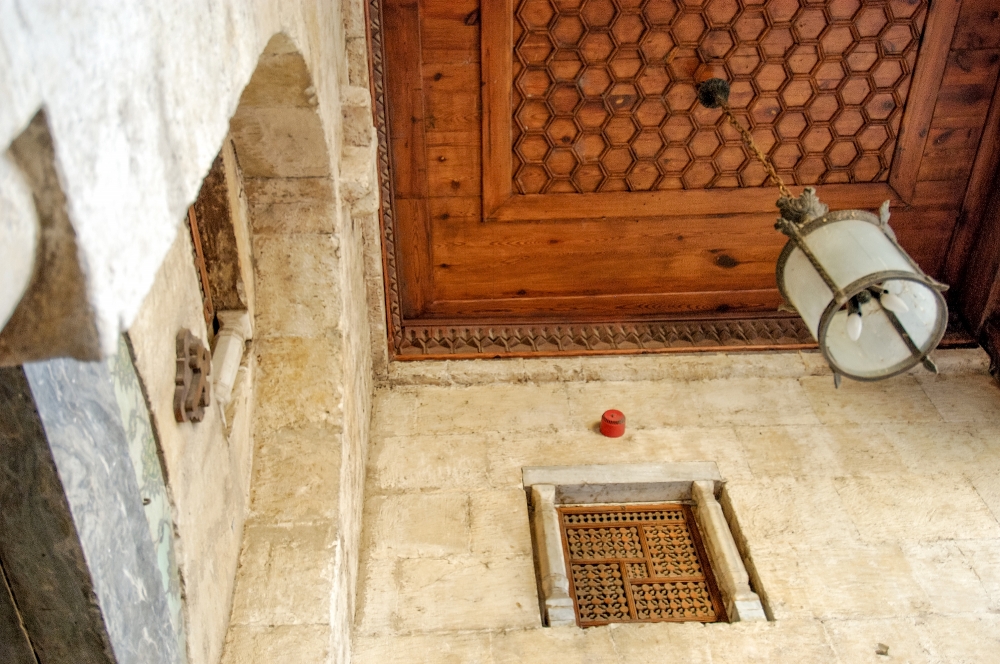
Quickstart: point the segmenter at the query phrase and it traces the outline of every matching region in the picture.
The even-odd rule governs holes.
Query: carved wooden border
[[[408,323],[403,320],[396,255],[396,234],[388,126],[386,113],[382,0],[368,0],[370,35],[369,54],[375,122],[378,141],[377,157],[381,198],[380,221],[389,347],[393,359],[402,360],[617,354],[706,351],[789,350],[815,348],[816,344],[802,320],[792,316],[775,316],[722,320],[682,320],[618,323],[547,324],[435,324],[431,322]],[[974,340],[955,319],[942,343],[942,347],[974,345]]]

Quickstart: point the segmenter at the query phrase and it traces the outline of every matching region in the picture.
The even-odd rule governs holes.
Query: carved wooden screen
[[[679,504],[601,507],[588,506],[560,508],[559,513],[571,591],[579,625],[583,627],[619,622],[671,622],[686,621],[713,622],[725,619],[725,612],[690,507]]]

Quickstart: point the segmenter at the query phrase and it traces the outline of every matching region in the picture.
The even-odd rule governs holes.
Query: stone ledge
[[[382,387],[438,385],[443,386],[468,386],[515,382],[524,383],[619,381],[673,381],[677,382],[742,378],[797,378],[832,374],[819,352],[795,351],[791,352],[728,353],[673,353],[638,355],[487,360],[463,360],[390,362],[387,379],[382,382]],[[988,374],[989,357],[981,348],[936,350],[932,355],[942,375]],[[910,371],[919,375],[927,372],[921,366]]]

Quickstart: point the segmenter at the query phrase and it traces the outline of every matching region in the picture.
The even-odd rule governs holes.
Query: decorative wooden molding
[[[402,318],[396,258],[396,242],[390,149],[386,108],[384,67],[385,59],[383,45],[384,40],[382,12],[382,0],[368,0],[368,10],[370,38],[369,46],[371,67],[370,71],[377,138],[377,162],[380,191],[380,224],[389,344],[391,353],[398,354],[402,337]]]
[[[208,379],[212,366],[211,354],[201,341],[188,329],[183,329],[178,332],[176,339],[176,366],[174,404],[175,419],[179,422],[200,422],[204,417],[205,408],[209,406],[211,385]]]
[[[622,323],[599,323],[572,325],[456,325],[408,324],[402,331],[396,359],[504,357],[558,355],[619,354],[703,350],[792,350],[815,347],[815,342],[802,320],[796,317],[776,317],[764,319]]]

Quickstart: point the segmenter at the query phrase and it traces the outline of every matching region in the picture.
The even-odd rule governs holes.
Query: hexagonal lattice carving
[[[766,177],[720,114],[697,106],[692,73],[700,61],[722,66],[732,86],[731,105],[790,184],[883,182],[887,178],[926,11],[926,0],[905,0],[900,7],[843,0],[810,3],[803,0],[709,0],[696,6],[677,0],[519,0],[514,17],[512,140],[514,191],[522,194],[661,190],[762,185]]]

